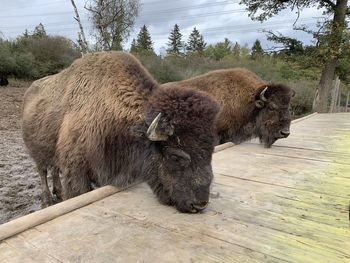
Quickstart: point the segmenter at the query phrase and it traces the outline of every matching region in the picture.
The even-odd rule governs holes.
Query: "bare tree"
[[[88,45],[86,39],[82,24],[80,18],[77,8],[75,4],[74,0],[71,0],[72,5],[74,9],[76,17],[73,18],[78,22],[78,23],[80,30],[80,31],[78,34],[78,42],[80,46],[82,54],[83,53],[87,53],[88,49]]]
[[[91,0],[85,5],[85,9],[90,12],[90,19],[96,32],[97,42],[98,40],[98,46],[104,50],[122,50],[122,42],[128,38],[133,27],[139,10],[140,5],[139,0]]]

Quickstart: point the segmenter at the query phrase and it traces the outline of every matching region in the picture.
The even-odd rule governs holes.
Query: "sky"
[[[237,42],[242,45],[247,44],[250,48],[255,40],[259,39],[262,43],[263,48],[269,49],[277,45],[267,41],[262,29],[267,29],[297,38],[308,45],[312,40],[310,36],[302,32],[292,30],[292,26],[297,16],[296,11],[287,10],[263,23],[252,21],[249,17],[244,5],[239,5],[240,0],[199,0],[195,1],[181,0],[140,0],[141,8],[129,40],[124,43],[124,48],[129,49],[132,38],[136,38],[141,26],[145,24],[148,28],[154,43],[154,48],[157,53],[165,52],[169,34],[176,22],[179,26],[183,37],[183,41],[187,41],[189,35],[194,27],[198,28],[207,44],[214,44],[226,38],[233,42]],[[21,34],[27,29],[31,32],[39,23],[43,23],[48,34],[65,36],[75,41],[77,38],[78,26],[74,18],[74,12],[70,0],[0,0],[0,31],[4,37],[12,39]],[[309,8],[302,11],[297,25],[307,25],[314,28],[318,19],[322,16],[322,11],[315,8]],[[87,11],[84,8],[85,0],[75,0],[81,17],[85,32],[88,36],[92,34],[92,30]]]

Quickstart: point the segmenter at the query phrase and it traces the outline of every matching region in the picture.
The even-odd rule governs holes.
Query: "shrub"
[[[35,79],[59,72],[60,71],[71,64],[74,60],[80,56],[78,49],[72,41],[66,38],[58,36],[44,36],[40,37],[36,36],[25,35],[20,37],[13,41],[4,40],[0,39],[0,76],[21,78],[28,79]]]

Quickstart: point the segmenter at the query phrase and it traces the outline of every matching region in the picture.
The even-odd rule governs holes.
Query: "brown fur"
[[[205,94],[194,90],[175,88],[162,90],[149,74],[133,56],[120,52],[107,52],[87,55],[75,61],[69,68],[56,75],[36,81],[25,94],[23,113],[23,138],[43,177],[48,167],[58,167],[63,175],[63,188],[66,199],[90,191],[92,181],[98,185],[113,184],[119,186],[125,186],[137,180],[146,180],[162,202],[174,205],[182,212],[198,211],[193,204],[207,200],[212,173],[210,164],[214,141],[214,121],[219,106]],[[151,122],[161,112],[161,117],[157,131],[169,137],[166,141],[150,141],[147,137],[146,132]],[[190,156],[191,162],[181,160],[183,156]]]
[[[284,112],[289,105],[290,99],[293,93],[291,89],[283,85],[268,84],[255,74],[247,69],[239,68],[218,70],[186,80],[163,84],[162,87],[189,87],[204,91],[213,96],[221,106],[221,110],[217,119],[217,131],[220,138],[220,143],[231,141],[235,143],[240,143],[251,138],[258,137],[264,142],[262,134],[267,131],[261,131],[261,127],[267,123],[266,116],[272,119],[277,115],[284,115],[273,121],[277,123],[281,123],[283,127],[278,127],[289,129],[290,119],[289,113]],[[259,94],[267,85],[269,88],[269,93],[274,94],[269,101],[265,104],[263,109],[256,108],[256,101],[259,100]],[[266,110],[271,102],[278,105],[280,111],[273,113]],[[275,133],[280,131],[271,130],[267,133],[275,137]],[[261,114],[264,117],[260,124],[256,123]],[[265,144],[268,148],[273,138],[269,138]]]

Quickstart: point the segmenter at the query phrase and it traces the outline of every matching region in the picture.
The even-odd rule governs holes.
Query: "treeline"
[[[186,42],[185,41],[178,25],[175,25],[169,36],[165,54],[156,55],[154,51],[152,38],[145,24],[141,29],[136,39],[132,41],[130,52],[137,56],[156,79],[162,83],[181,80],[205,73],[211,70],[236,67],[244,67],[254,72],[267,81],[283,83],[292,87],[297,93],[292,102],[291,108],[293,115],[301,115],[312,111],[313,101],[316,87],[317,87],[324,62],[323,51],[319,46],[306,46],[301,42],[295,39],[276,35],[269,35],[269,40],[279,44],[280,48],[276,50],[265,51],[261,46],[261,42],[257,39],[250,48],[247,44],[241,45],[226,38],[222,41],[214,44],[207,44],[197,28],[194,27]],[[339,60],[337,68],[337,73],[342,81],[342,85],[350,85],[350,48],[349,41],[347,40]]]
[[[222,41],[214,44],[207,44],[203,36],[195,26],[186,41],[181,33],[179,26],[175,25],[169,36],[166,51],[159,55],[154,51],[153,42],[148,28],[145,24],[140,30],[136,38],[132,42],[129,50],[125,50],[134,54],[160,83],[176,81],[192,77],[212,70],[236,67],[244,67],[254,72],[267,81],[287,84],[298,92],[292,103],[292,112],[296,115],[311,112],[315,89],[318,84],[322,63],[322,51],[316,46],[304,46],[302,42],[289,38],[271,35],[269,40],[283,45],[279,50],[266,52],[262,47],[260,41],[256,40],[251,47],[234,42],[226,38]],[[0,39],[0,77],[12,77],[24,79],[35,79],[58,72],[71,64],[80,54],[78,46],[68,39],[60,36],[51,36],[46,34],[44,26],[40,23],[32,33],[26,32],[14,40],[8,40]],[[350,85],[350,46],[347,42],[338,63],[337,72],[341,79],[343,84]]]
[[[0,38],[0,77],[4,78],[13,77],[23,79],[37,79],[52,74],[56,73],[68,66],[77,58],[81,55],[78,48],[71,40],[61,36],[51,36],[47,34],[43,25],[39,24],[32,33],[26,31],[14,40],[7,40]]]

